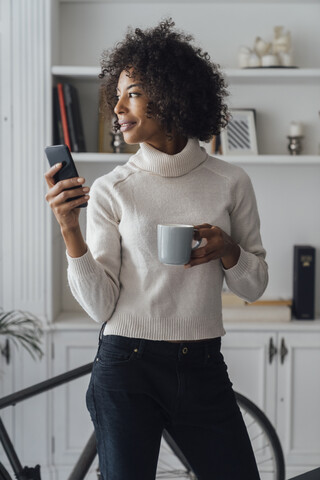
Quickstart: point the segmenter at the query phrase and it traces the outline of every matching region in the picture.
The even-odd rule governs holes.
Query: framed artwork
[[[221,132],[220,136],[223,155],[257,155],[258,153],[256,131],[255,110],[251,109],[232,109],[230,111],[232,116],[226,128]]]

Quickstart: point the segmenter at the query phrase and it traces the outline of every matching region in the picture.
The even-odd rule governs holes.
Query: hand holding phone
[[[50,166],[52,167],[58,163],[62,163],[62,166],[53,177],[55,182],[55,183],[72,178],[79,177],[78,173],[69,149],[67,145],[53,145],[45,148],[45,152],[49,162]],[[72,196],[66,200],[68,202],[76,200],[84,196],[82,195],[80,196]],[[80,184],[79,186],[71,186],[66,188],[66,190],[70,190],[82,188]],[[79,204],[76,208],[85,208],[88,204],[87,202]]]
[[[47,147],[46,151],[51,167],[45,174],[45,179],[48,186],[48,191],[46,195],[46,199],[50,206],[60,226],[61,232],[69,255],[74,258],[79,257],[85,254],[87,250],[87,246],[82,234],[79,222],[80,206],[87,206],[86,202],[89,198],[88,193],[90,188],[84,186],[85,179],[79,176],[67,147],[62,146]]]

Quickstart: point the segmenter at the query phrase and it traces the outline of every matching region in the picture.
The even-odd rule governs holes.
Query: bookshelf
[[[246,98],[251,87],[250,105],[257,110],[257,129],[260,158],[247,158],[246,163],[255,162],[259,163],[282,164],[317,163],[320,152],[320,119],[315,111],[311,124],[308,118],[306,137],[303,141],[303,154],[296,158],[287,158],[287,140],[285,139],[290,122],[293,117],[286,110],[293,110],[294,98],[292,92],[296,89],[302,89],[306,86],[320,98],[319,82],[320,78],[320,68],[266,69],[223,69],[231,94],[231,107],[239,108],[238,98]],[[90,114],[84,118],[86,136],[88,140],[88,151],[95,154],[97,149],[97,122],[99,78],[100,68],[96,66],[53,65],[50,69],[54,83],[61,80],[69,82],[75,85],[79,91],[82,105],[82,110]],[[279,105],[272,105],[272,109],[261,97],[262,87],[266,93],[266,98],[278,91]],[[113,157],[105,156],[97,157],[93,154],[92,161],[109,161]],[[238,163],[243,163],[243,159],[228,156],[227,161]],[[276,112],[283,104],[281,118]],[[86,156],[78,156],[79,161],[86,161]],[[124,162],[125,157],[118,157],[120,163]],[[88,152],[88,160],[90,160],[90,156]],[[207,152],[211,153],[209,147]],[[310,105],[312,100],[308,100]]]
[[[291,238],[289,245],[285,233],[281,233],[280,246],[276,252],[271,233],[274,224],[281,226],[281,218],[288,218],[289,202],[300,212],[307,210],[310,202],[320,202],[319,193],[314,190],[315,180],[319,174],[320,160],[320,124],[317,107],[320,103],[320,52],[313,50],[313,42],[319,40],[318,26],[315,20],[318,10],[317,2],[306,2],[302,8],[299,2],[283,1],[272,4],[262,1],[250,1],[251,20],[245,19],[245,5],[234,5],[239,21],[230,18],[230,5],[226,2],[201,2],[201,22],[195,13],[198,8],[194,2],[189,2],[184,10],[176,1],[169,8],[173,18],[205,46],[212,58],[220,64],[229,84],[230,96],[229,104],[231,108],[255,108],[257,113],[258,155],[244,157],[238,156],[217,156],[245,168],[252,178],[261,210],[263,236],[266,240],[266,247],[274,253],[270,255],[271,269],[279,280],[271,287],[270,296],[279,290],[290,295],[291,283],[280,264],[283,259],[289,273],[291,269],[290,245],[299,240],[300,235],[295,226],[290,224],[288,233]],[[156,24],[156,18],[164,14],[163,2],[147,2],[143,4],[145,19],[140,18],[139,10],[111,0],[86,2],[75,1],[56,4],[56,18],[53,22],[54,29],[61,33],[51,41],[53,51],[50,68],[50,74],[53,83],[63,79],[75,85],[79,91],[88,151],[73,155],[89,182],[96,176],[106,173],[116,166],[126,162],[131,154],[97,153],[97,123],[99,77],[99,56],[102,50],[111,46],[122,38],[126,25]],[[275,19],[280,20],[293,32],[295,61],[299,68],[277,69],[237,69],[237,50],[240,43],[251,44],[260,28],[262,35],[271,34]],[[302,121],[306,127],[302,156],[295,157],[288,155],[286,135],[292,120]],[[53,321],[62,311],[75,309],[80,311],[68,294],[63,293],[60,308],[52,317]],[[312,242],[318,228],[310,217],[304,216],[304,230]],[[228,19],[233,29],[233,36],[225,35],[220,18]],[[276,185],[272,202],[268,191],[274,187],[264,183],[266,179]],[[66,266],[64,262],[60,266],[60,275],[53,278],[64,278]],[[292,185],[302,182],[298,196]],[[224,42],[214,42],[214,38],[223,35]],[[289,22],[287,14],[289,7],[293,20]],[[256,25],[263,16],[265,25]],[[306,196],[300,192],[309,186]],[[219,10],[219,18],[212,13]],[[246,28],[241,27],[241,17]],[[205,147],[210,153],[210,145]],[[303,35],[308,30],[308,36]],[[136,5],[132,0],[132,7]]]

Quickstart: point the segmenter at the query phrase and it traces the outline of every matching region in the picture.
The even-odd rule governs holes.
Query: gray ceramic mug
[[[158,257],[161,263],[168,265],[183,265],[189,262],[192,251],[200,246],[201,240],[196,242],[195,246],[192,246],[193,237],[196,230],[193,225],[171,224],[165,225],[158,225],[157,228],[158,253]]]

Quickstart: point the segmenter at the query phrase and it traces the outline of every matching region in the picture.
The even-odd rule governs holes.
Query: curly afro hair
[[[196,138],[202,141],[209,141],[213,135],[217,135],[228,123],[229,112],[224,100],[228,94],[226,83],[219,69],[219,65],[212,63],[208,54],[201,49],[190,45],[193,37],[173,29],[175,23],[169,18],[161,22],[154,28],[143,30],[130,28],[122,42],[116,44],[112,50],[103,50],[101,57],[101,72],[99,76],[102,80],[101,90],[103,101],[102,109],[112,112],[117,102],[116,92],[119,76],[124,69],[130,77],[140,76],[144,89],[149,99],[149,103],[146,115],[151,115],[156,118],[169,134],[173,131],[188,138]],[[114,128],[118,131],[120,126],[116,120]]]

